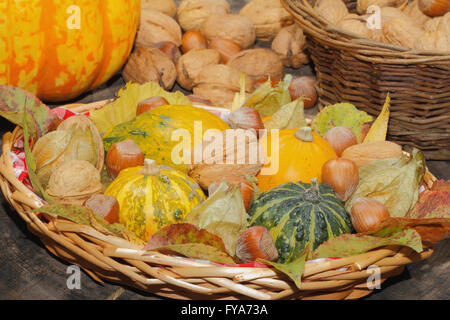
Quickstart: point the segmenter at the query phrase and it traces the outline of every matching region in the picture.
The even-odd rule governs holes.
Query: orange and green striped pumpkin
[[[184,218],[194,207],[205,199],[205,195],[196,182],[186,175],[179,171],[166,166],[158,166],[154,160],[146,159],[144,166],[134,167],[122,170],[116,179],[106,189],[105,194],[116,198],[120,205],[119,222],[146,242],[155,232],[166,225],[183,222]]]
[[[140,0],[118,0],[114,1],[96,0],[30,0],[24,1],[2,0],[0,4],[0,83],[19,87],[34,93],[44,101],[58,101],[71,99],[106,82],[122,67],[132,49],[140,15]]]

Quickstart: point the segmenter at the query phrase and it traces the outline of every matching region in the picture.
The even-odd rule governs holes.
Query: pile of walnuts
[[[182,0],[178,7],[173,0],[141,0],[141,18],[134,49],[122,73],[125,80],[140,83],[154,81],[167,90],[171,90],[176,83],[186,90],[192,92],[191,100],[230,109],[235,93],[240,91],[241,74],[245,72],[245,90],[250,93],[256,88],[258,82],[269,77],[279,81],[284,75],[284,67],[297,68],[308,62],[308,56],[304,53],[305,39],[303,32],[294,22],[293,18],[282,6],[279,0],[252,0],[243,6],[239,12],[235,13],[230,12],[230,4],[225,0]],[[271,42],[271,48],[255,48],[256,41]]]

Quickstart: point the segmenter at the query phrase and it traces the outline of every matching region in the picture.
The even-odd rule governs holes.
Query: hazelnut
[[[212,40],[208,42],[208,48],[213,49],[214,49],[220,52],[221,58],[223,63],[227,63],[232,56],[233,56],[242,50],[241,46],[230,40],[226,39],[212,39]]]
[[[187,32],[182,36],[182,43],[181,47],[183,53],[187,53],[189,51],[193,49],[200,48],[206,48],[207,46],[207,42],[206,38],[203,34],[198,31],[194,30],[191,30]]]
[[[154,47],[155,48],[159,49],[167,55],[173,62],[175,64],[181,56],[181,53],[177,45],[172,42],[168,41],[164,41],[155,44]]]

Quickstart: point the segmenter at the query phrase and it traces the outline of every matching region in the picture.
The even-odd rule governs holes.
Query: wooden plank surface
[[[108,283],[101,284],[94,281],[85,272],[81,272],[80,289],[69,289],[67,285],[69,264],[48,252],[38,239],[27,230],[25,224],[9,205],[2,194],[0,208],[0,260],[2,265],[0,275],[0,299],[149,299],[161,299],[157,296]],[[382,284],[382,289],[376,291],[364,299],[372,300],[389,299],[439,299],[446,300],[450,299],[449,279],[450,261],[450,238],[440,242],[436,247],[433,256],[426,260],[408,265],[402,274],[388,280]],[[117,91],[124,83],[120,76],[116,76],[105,85],[70,102],[77,102],[86,103],[114,97]],[[440,179],[450,179],[450,161],[429,161],[428,165],[431,171]],[[300,69],[286,71],[298,75],[313,75],[312,67],[308,65]],[[15,128],[8,122],[0,118],[0,133],[2,134]],[[231,0],[232,10],[236,12],[247,1]],[[310,109],[305,113],[312,115],[318,110]],[[257,46],[268,47],[268,43],[261,43]],[[181,90],[178,86],[173,90]]]

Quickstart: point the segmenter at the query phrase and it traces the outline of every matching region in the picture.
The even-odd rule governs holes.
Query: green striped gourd
[[[267,228],[272,236],[279,254],[279,262],[286,263],[296,259],[308,244],[311,251],[315,250],[318,246],[329,239],[352,231],[352,226],[350,218],[343,205],[337,198],[332,188],[325,184],[318,184],[317,179],[312,179],[311,184],[299,182],[295,183],[291,182],[281,185],[263,193],[255,200],[249,211],[249,226],[261,225]]]

